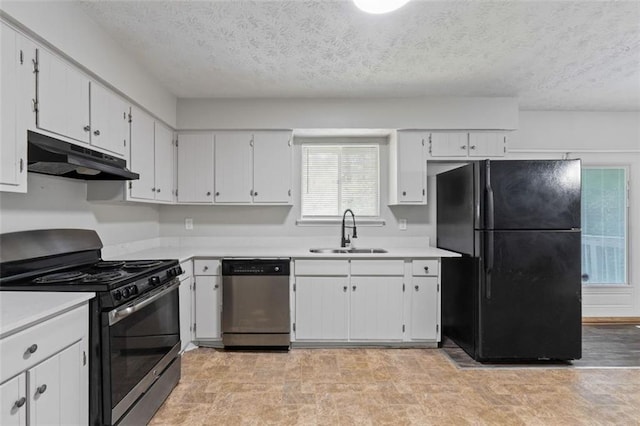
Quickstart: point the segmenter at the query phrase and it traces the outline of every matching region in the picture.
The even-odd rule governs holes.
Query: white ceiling
[[[365,97],[476,96],[516,96],[523,109],[640,110],[640,1],[598,2],[586,0],[578,1],[438,1],[414,0],[400,10],[387,15],[371,15],[358,11],[350,1],[102,1],[81,1],[84,11],[127,49],[170,91],[180,98]]]

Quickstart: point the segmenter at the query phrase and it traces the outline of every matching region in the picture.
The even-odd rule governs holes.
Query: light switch
[[[188,230],[193,230],[193,219],[191,218],[185,218],[185,229]]]

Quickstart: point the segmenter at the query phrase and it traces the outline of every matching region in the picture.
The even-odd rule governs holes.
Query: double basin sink
[[[312,253],[327,254],[366,254],[385,253],[389,252],[387,250],[379,248],[315,248],[308,250]]]

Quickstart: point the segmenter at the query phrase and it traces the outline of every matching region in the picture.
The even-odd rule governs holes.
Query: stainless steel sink
[[[344,248],[336,248],[338,249],[330,248],[315,248],[308,250],[312,253],[331,254],[366,254],[383,253],[387,253],[388,251],[384,249],[378,248],[354,248],[350,249]]]

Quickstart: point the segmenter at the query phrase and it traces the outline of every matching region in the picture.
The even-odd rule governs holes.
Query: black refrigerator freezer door
[[[514,161],[486,161],[480,163],[481,188],[483,188],[484,206],[484,224],[478,224],[477,229],[569,229],[580,228],[581,174],[580,160],[516,160]]]
[[[479,231],[478,240],[485,247],[480,266],[479,318],[476,354],[479,360],[516,359],[558,359],[565,360],[581,358],[581,263],[580,259],[581,235],[579,231]]]

